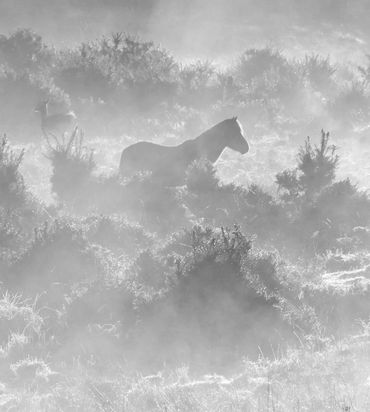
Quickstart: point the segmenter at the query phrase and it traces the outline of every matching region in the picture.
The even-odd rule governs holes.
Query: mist
[[[331,54],[339,59],[345,57],[348,61],[348,53],[355,58],[359,58],[359,52],[367,50],[365,45],[369,40],[369,30],[366,20],[361,16],[366,16],[368,9],[366,2],[336,2],[329,0],[322,2],[312,2],[309,7],[305,2],[287,1],[249,1],[236,0],[231,3],[224,0],[207,1],[195,0],[152,0],[141,2],[130,0],[121,1],[109,0],[103,4],[98,1],[50,1],[46,3],[40,0],[29,1],[23,0],[11,1],[3,0],[0,5],[0,21],[3,33],[8,32],[20,27],[30,28],[41,34],[46,41],[58,46],[71,45],[94,40],[104,35],[108,36],[114,32],[123,32],[133,34],[160,44],[171,51],[175,56],[184,59],[209,59],[222,62],[247,48],[269,45],[296,55],[301,55],[308,50],[325,54]],[[338,40],[343,43],[339,47]]]
[[[26,411],[287,411],[367,411],[370,405],[369,388],[370,186],[370,74],[368,14],[370,10],[366,0],[284,1],[119,0],[0,1],[0,409]]]

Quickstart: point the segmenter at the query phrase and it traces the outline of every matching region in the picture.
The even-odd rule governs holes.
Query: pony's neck
[[[206,158],[212,162],[214,162],[218,159],[225,148],[227,146],[224,134],[222,132],[214,130],[216,128],[212,128],[201,135],[197,138],[198,142],[198,146]]]

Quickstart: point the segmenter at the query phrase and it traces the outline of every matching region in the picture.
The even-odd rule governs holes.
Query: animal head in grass
[[[61,112],[57,113],[49,114],[49,100],[42,100],[35,108],[35,112],[40,113],[41,127],[44,135],[51,133],[56,135],[71,131],[76,126],[77,122],[77,118],[74,112],[71,111],[67,112]]]

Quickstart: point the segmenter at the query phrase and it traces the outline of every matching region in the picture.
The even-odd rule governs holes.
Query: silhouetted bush
[[[202,160],[193,163],[187,170],[186,186],[187,191],[182,198],[191,213],[205,224],[217,226],[239,224],[248,234],[256,234],[260,240],[266,240],[275,241],[280,235],[278,229],[286,223],[284,211],[271,194],[268,193],[258,186],[253,184],[247,189],[230,184],[222,184],[216,175],[216,170],[212,163]]]
[[[68,92],[73,99],[91,98],[125,106],[127,110],[145,110],[153,108],[161,101],[169,97],[174,92],[172,79],[177,70],[177,66],[171,56],[165,51],[156,46],[151,42],[146,42],[118,33],[109,38],[104,38],[94,43],[84,43],[76,50],[67,50],[60,54],[60,64],[54,74],[56,84]]]
[[[28,29],[18,29],[8,36],[0,35],[0,61],[11,69],[19,73],[23,73],[27,71],[36,71],[45,68],[51,64],[53,55],[51,50],[45,45],[40,35]]]
[[[286,213],[284,209],[276,200],[273,196],[257,185],[253,184],[247,190],[240,193],[239,203],[240,210],[238,220],[243,227],[244,230],[251,234],[257,234],[257,240],[267,241],[273,244],[280,244],[287,221]]]
[[[199,62],[183,66],[179,74],[179,91],[177,97],[179,104],[189,107],[207,109],[211,103],[212,104],[237,92],[238,88],[234,85],[231,77],[226,78],[220,73],[208,62]]]
[[[62,136],[62,141],[55,140],[55,144],[49,143],[49,152],[47,155],[52,163],[53,173],[51,177],[52,190],[58,195],[59,199],[68,203],[77,208],[84,210],[89,202],[89,183],[91,179],[91,174],[95,167],[92,150],[91,152],[83,144],[83,132],[76,128],[70,136]]]
[[[149,175],[143,176],[135,176],[122,187],[123,192],[122,211],[127,215],[129,219],[138,222],[150,231],[159,233],[165,235],[171,232],[187,225],[188,221],[186,208],[181,201],[180,193],[177,188],[167,187],[155,178]]]
[[[310,84],[315,90],[319,92],[325,96],[330,97],[331,93],[335,90],[335,84],[333,78],[334,73],[336,72],[336,68],[330,62],[329,57],[324,58],[316,54],[317,55],[306,55],[303,61],[300,62],[301,69],[303,72],[303,76],[308,80]]]
[[[348,179],[343,181],[335,182],[335,174],[339,159],[335,146],[329,144],[329,133],[322,132],[320,145],[313,147],[309,139],[306,140],[305,145],[299,151],[297,168],[279,173],[276,178],[282,204],[290,220],[286,234],[287,238],[295,239],[308,250],[320,253],[328,249],[333,249],[341,246],[338,239],[351,235],[353,228],[357,226],[367,226],[369,222],[369,212],[370,200],[366,193],[360,192]]]
[[[288,65],[287,61],[278,50],[274,50],[268,47],[261,49],[248,49],[240,56],[235,68],[235,72],[236,78],[244,83],[249,83],[253,78],[260,77],[264,73],[269,71],[274,68],[285,70]]]
[[[185,183],[188,190],[198,195],[208,193],[208,192],[217,190],[219,184],[219,180],[216,176],[216,171],[212,163],[204,159],[202,159],[193,162],[186,170],[186,178]]]
[[[25,205],[26,199],[26,187],[22,176],[19,171],[19,167],[25,151],[21,151],[18,155],[11,148],[5,135],[0,139],[0,206],[1,206],[7,209],[14,209]]]
[[[281,173],[277,174],[276,179],[279,191],[283,191],[282,198],[288,200],[297,199],[301,196],[305,202],[312,200],[322,189],[330,184],[334,181],[336,168],[338,164],[339,157],[336,153],[336,147],[333,145],[329,145],[329,134],[322,131],[321,136],[320,145],[313,147],[309,137],[306,139],[304,147],[300,148],[298,156],[298,164],[296,169],[292,170],[287,170]]]
[[[147,353],[147,346],[152,349],[142,361],[148,369],[164,361],[171,364],[185,362],[199,370],[227,370],[240,355],[258,356],[259,349],[268,351],[270,342],[274,339],[274,328],[277,324],[287,339],[289,335],[289,326],[285,324],[278,310],[273,307],[278,301],[274,294],[262,294],[254,288],[253,283],[248,281],[240,265],[246,268],[251,244],[236,226],[234,230],[223,229],[219,231],[209,230],[198,227],[189,235],[192,239],[190,249],[183,258],[177,259],[173,262],[173,270],[176,276],[168,281],[169,289],[139,308],[141,321],[136,332],[135,347],[141,353]],[[254,264],[250,264],[260,275],[263,280],[275,275],[276,267],[271,259],[269,266],[265,257],[259,266],[256,262],[258,257],[254,257]],[[272,279],[264,287],[275,285]],[[259,272],[267,269],[266,273]],[[152,353],[156,354],[154,360]]]
[[[79,228],[70,223],[56,220],[52,226],[45,224],[43,228],[35,229],[34,238],[32,242],[22,254],[16,260],[9,270],[10,274],[9,279],[11,286],[23,291],[28,294],[50,288],[55,281],[61,284],[77,283],[85,279],[92,280],[104,273],[104,267],[95,250],[88,242]]]

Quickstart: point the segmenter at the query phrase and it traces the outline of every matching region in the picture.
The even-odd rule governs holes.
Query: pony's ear
[[[231,119],[235,121],[237,120],[237,116],[235,116]]]

